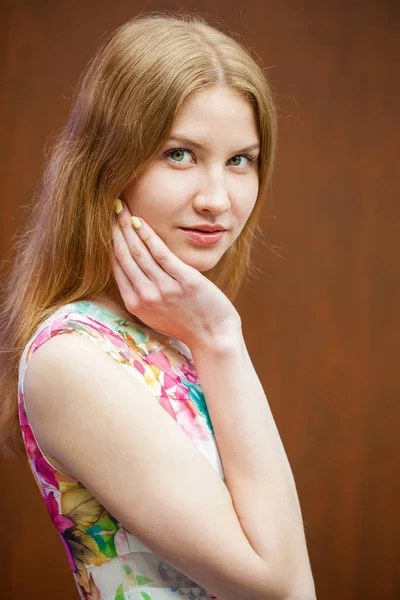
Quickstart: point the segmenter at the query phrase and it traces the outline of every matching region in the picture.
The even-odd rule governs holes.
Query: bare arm
[[[291,469],[268,403],[261,384],[252,364],[240,329],[236,329],[232,336],[221,340],[209,341],[206,347],[193,347],[192,353],[212,421],[229,491],[242,528],[255,552],[265,561],[272,577],[276,578],[277,586],[286,591],[289,597],[308,599],[315,598],[315,589],[308,556],[301,512]]]
[[[259,508],[261,494],[250,493],[246,507],[244,497],[248,490],[235,486],[236,502],[244,521],[240,523],[227,487],[212,466],[154,397],[145,384],[135,378],[92,342],[74,334],[57,336],[44,343],[29,360],[25,376],[25,399],[31,423],[42,450],[62,470],[78,478],[100,503],[149,548],[173,566],[222,600],[310,600],[310,596],[303,593],[297,597],[287,593],[293,580],[282,586],[281,572],[275,572],[277,552],[263,543],[263,550],[271,550],[265,560],[253,549],[243,529],[255,539],[254,530],[243,517],[245,510],[261,512]],[[216,396],[209,394],[222,447],[228,448],[228,438],[215,408]],[[209,388],[213,368],[202,361],[200,367],[205,384]],[[231,483],[232,470],[225,459]],[[263,511],[263,518],[270,517],[271,511]],[[263,498],[272,493],[268,485]],[[280,547],[277,554],[282,558]]]

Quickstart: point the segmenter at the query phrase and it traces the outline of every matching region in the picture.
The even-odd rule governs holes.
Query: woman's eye
[[[190,157],[191,152],[190,150],[182,148],[178,148],[180,149],[174,149],[170,150],[165,153],[173,162],[178,163],[185,163],[189,161],[185,160],[184,161],[185,154],[189,155]]]
[[[230,159],[230,161],[237,161],[232,165],[235,166],[247,166],[247,164],[251,164],[255,162],[256,158],[255,160],[253,157],[246,155],[238,155]],[[246,159],[247,163],[239,162],[242,159]]]

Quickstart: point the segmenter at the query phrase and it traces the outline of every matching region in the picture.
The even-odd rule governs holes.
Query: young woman
[[[271,174],[275,142],[275,112],[271,92],[261,67],[236,40],[197,17],[154,14],[139,17],[117,29],[86,69],[69,120],[47,165],[42,193],[23,238],[4,298],[1,346],[9,351],[2,355],[2,430],[4,447],[10,447],[19,425],[32,470],[67,553],[81,598],[101,600],[189,598],[232,600],[290,599],[313,600],[315,593],[294,479],[263,389],[255,372],[243,339],[240,317],[232,303],[249,265],[249,253]]]

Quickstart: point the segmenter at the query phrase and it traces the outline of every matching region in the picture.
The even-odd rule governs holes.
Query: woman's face
[[[176,119],[169,138],[157,155],[140,175],[128,185],[121,195],[133,215],[142,217],[181,260],[203,273],[214,267],[241,232],[255,204],[259,188],[258,173],[259,137],[254,109],[249,102],[227,88],[213,88],[198,93],[187,99]],[[189,229],[213,226],[224,230],[221,234],[193,233]]]

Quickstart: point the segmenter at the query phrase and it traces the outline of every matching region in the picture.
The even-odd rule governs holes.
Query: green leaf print
[[[114,540],[115,535],[119,529],[118,522],[110,515],[105,515],[99,519],[95,525],[85,531],[95,540],[101,552],[108,558],[112,558],[117,556],[117,553]]]
[[[116,594],[114,598],[114,600],[125,600],[125,598],[123,588],[123,583],[121,583],[117,589]]]
[[[201,388],[198,384],[191,383],[188,380],[181,376],[180,378],[185,387],[187,387],[189,391],[189,395],[197,407],[199,411],[205,418],[209,428],[214,436],[215,436],[212,424],[209,415],[206,403],[204,394]]]
[[[114,540],[114,534],[102,534],[104,535],[94,537],[97,542],[100,550],[103,554],[109,558],[117,557],[117,553]]]
[[[152,600],[151,596],[145,592],[140,592],[142,596],[144,599],[145,600]]]
[[[132,575],[133,571],[131,567],[129,565],[123,564],[122,568],[124,572],[128,575]]]
[[[138,585],[144,585],[152,582],[153,580],[147,577],[139,575],[136,575],[135,578]]]
[[[105,532],[103,528],[97,524],[86,531],[88,535],[90,535],[97,545],[102,554],[103,554],[108,558],[112,558],[117,556],[117,553],[114,540],[115,535],[116,531],[109,533]]]
[[[106,516],[108,517],[102,517],[98,520],[97,525],[103,530],[111,533],[112,532],[116,532],[119,528],[117,521],[110,515]]]

